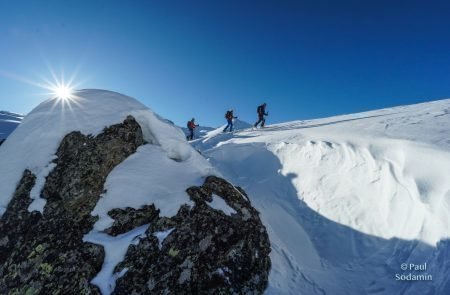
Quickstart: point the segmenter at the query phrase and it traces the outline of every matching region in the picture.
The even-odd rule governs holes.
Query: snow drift
[[[248,192],[259,211],[268,230],[272,243],[272,267],[268,294],[358,294],[371,293],[450,294],[450,280],[445,274],[450,272],[450,139],[450,99],[428,103],[316,120],[291,122],[269,126],[264,129],[240,131],[229,137],[215,134],[194,143],[218,170]],[[397,279],[397,275],[412,273],[401,269],[401,263],[428,265],[425,270],[412,275],[430,275],[433,281],[403,282]]]

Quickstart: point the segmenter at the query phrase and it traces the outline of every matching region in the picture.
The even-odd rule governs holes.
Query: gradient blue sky
[[[223,123],[225,110],[232,107],[239,118],[251,122],[256,119],[255,109],[260,102],[267,102],[270,114],[268,123],[321,117],[426,101],[450,97],[450,1],[322,1],[318,0],[278,1],[167,1],[0,1],[0,109],[26,113],[44,99],[43,90],[24,81],[41,82],[43,77],[51,78],[50,68],[59,76],[64,72],[66,78],[75,73],[79,88],[96,88],[112,90],[137,98],[160,114],[183,126],[193,115],[201,125],[217,126]]]

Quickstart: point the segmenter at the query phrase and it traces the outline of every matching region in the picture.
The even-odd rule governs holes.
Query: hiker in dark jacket
[[[261,123],[261,127],[264,127],[265,125],[265,120],[264,116],[268,116],[268,112],[267,114],[265,110],[266,106],[266,103],[263,103],[263,104],[257,107],[258,120],[254,125],[255,129],[257,127],[259,123]]]
[[[232,132],[233,126],[233,119],[238,118],[233,115],[233,109],[231,109],[226,112],[225,117],[227,121],[227,125],[224,129],[223,132],[226,132],[228,128],[229,126],[230,128],[230,132]]]
[[[190,133],[187,137],[187,140],[193,140],[194,136],[194,129],[200,125],[198,125],[195,124],[195,118],[192,118],[189,122],[188,120],[187,127]]]

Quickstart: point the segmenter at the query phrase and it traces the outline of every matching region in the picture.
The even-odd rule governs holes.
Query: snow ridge
[[[254,205],[261,213],[262,220],[268,229],[272,245],[272,269],[267,294],[297,294],[300,289],[306,294],[364,294],[368,293],[393,294],[404,292],[446,294],[450,293],[450,281],[441,274],[450,272],[448,257],[450,246],[450,156],[450,99],[433,102],[315,120],[297,121],[271,125],[264,129],[238,131],[232,135],[212,134],[193,143],[223,175],[245,189]],[[426,270],[433,278],[432,282],[404,282],[395,280],[397,274],[401,274],[400,264],[404,263],[434,265]]]

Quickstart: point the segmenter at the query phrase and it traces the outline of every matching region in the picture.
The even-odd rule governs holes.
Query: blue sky
[[[217,126],[223,123],[225,110],[233,107],[238,118],[251,122],[256,120],[256,105],[267,101],[270,114],[268,123],[315,118],[433,100],[450,97],[450,17],[450,1],[311,1],[234,1],[0,1],[0,109],[23,113],[28,112],[46,97],[40,88],[24,81],[41,82],[43,78],[51,79],[50,68],[59,76],[63,73],[66,78],[76,73],[76,82],[80,82],[79,88],[96,88],[112,90],[137,98],[160,114],[183,126],[188,119],[194,116],[201,125]]]

